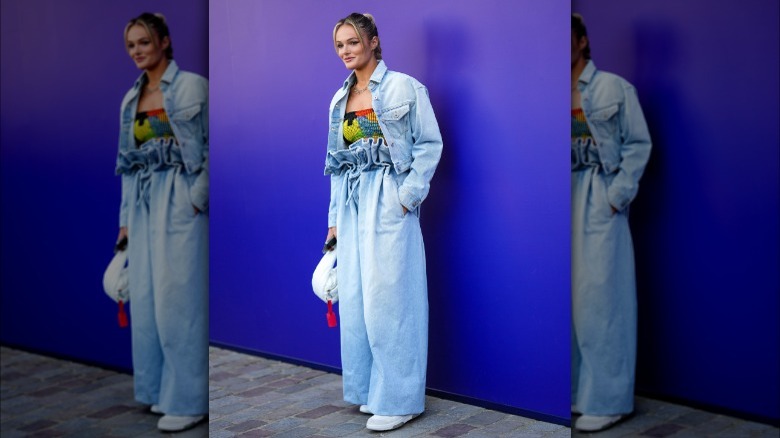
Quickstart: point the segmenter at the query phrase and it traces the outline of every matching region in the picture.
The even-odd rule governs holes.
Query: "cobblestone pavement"
[[[132,379],[130,375],[7,348],[0,346],[0,434],[3,438],[24,437],[161,437],[167,435],[179,438],[224,437],[290,437],[387,436],[397,438],[417,436],[453,437],[582,437],[610,438],[621,437],[729,437],[780,437],[778,428],[641,397],[636,398],[636,415],[610,430],[590,435],[571,432],[569,428],[432,397],[426,399],[426,413],[397,431],[382,433],[369,432],[364,426],[368,417],[341,400],[341,376],[307,368],[212,347],[210,351],[210,420],[194,429],[176,434],[162,434],[156,428],[158,416],[148,413],[145,407],[133,401]]]
[[[641,397],[636,397],[635,402],[635,411],[634,415],[613,427],[603,432],[588,434],[573,431],[572,436],[577,437],[612,438],[634,437],[645,438],[649,437],[660,438],[706,438],[710,437],[729,438],[743,438],[747,437],[776,438],[780,437],[780,430],[776,427],[712,413],[684,406]]]
[[[316,438],[350,436],[391,437],[396,438],[426,436],[447,437],[570,437],[570,428],[433,397],[426,397],[426,412],[396,431],[381,433],[367,431],[365,424],[369,416],[359,412],[357,407],[342,401],[342,389],[341,376],[325,372],[212,347],[210,353],[210,413],[209,436],[215,438],[238,437],[305,437]]]
[[[175,434],[163,434],[156,427],[159,416],[149,413],[147,407],[134,401],[132,376],[125,374],[3,347],[0,348],[0,434],[3,438],[26,437],[72,437],[76,438],[151,437],[160,438],[166,435],[178,438],[202,438],[208,436],[208,426],[205,422],[193,429]]]

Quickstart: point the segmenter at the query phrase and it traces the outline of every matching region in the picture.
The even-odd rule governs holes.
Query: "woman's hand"
[[[116,242],[119,242],[124,238],[128,237],[128,230],[126,226],[124,227],[120,227],[118,236]]]
[[[333,244],[329,244],[331,240],[336,238],[336,227],[329,227],[328,229],[328,233],[326,237],[325,245],[323,248],[323,254],[325,254],[329,251],[333,251],[335,247],[335,240]]]
[[[404,206],[402,204],[403,211],[404,217],[408,212],[409,210]]]
[[[200,211],[197,207],[193,205],[194,213],[196,215],[197,215],[201,212]]]

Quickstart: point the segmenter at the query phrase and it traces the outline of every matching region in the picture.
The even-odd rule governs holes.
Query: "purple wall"
[[[267,1],[235,0],[210,2],[210,58],[212,122],[211,334],[216,343],[339,368],[338,331],[326,327],[324,304],[313,295],[309,281],[325,237],[329,181],[323,174],[328,105],[333,94],[349,73],[335,54],[331,41],[334,22],[355,10],[376,15],[387,67],[412,75],[428,86],[444,139],[444,154],[421,215],[428,262],[431,327],[428,387],[567,422],[569,417],[570,297],[568,119],[568,1],[468,2],[403,0],[389,3],[298,1]]]
[[[112,256],[111,249],[117,234],[120,181],[114,174],[119,126],[119,107],[123,96],[140,74],[124,50],[123,31],[128,20],[144,11],[163,12],[169,22],[176,59],[180,67],[207,75],[207,7],[203,1],[196,5],[188,0],[161,2],[145,1],[129,3],[98,0],[3,0],[1,9],[0,176],[0,247],[2,260],[0,278],[0,341],[7,344],[125,369],[130,369],[130,333],[117,327],[116,306],[102,291],[102,274]]]
[[[632,213],[638,268],[640,318],[637,390],[647,394],[669,397],[778,421],[780,417],[780,384],[778,380],[780,333],[778,217],[780,145],[779,69],[780,37],[777,0],[742,2],[590,0],[574,2],[574,10],[583,14],[590,34],[593,58],[600,68],[618,73],[636,85],[654,140],[654,151]]]

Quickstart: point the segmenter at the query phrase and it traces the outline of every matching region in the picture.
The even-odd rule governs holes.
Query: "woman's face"
[[[167,36],[161,43],[156,36],[150,36],[142,25],[132,25],[128,31],[126,45],[129,54],[139,69],[148,70],[154,69],[165,57],[165,50],[168,44]]]
[[[344,24],[337,29],[335,37],[335,45],[338,55],[345,64],[346,68],[353,70],[359,70],[366,66],[370,61],[374,59],[373,49],[376,43],[375,37],[370,43],[369,48],[361,42],[352,25]],[[366,40],[364,34],[364,41]]]
[[[584,55],[584,50],[587,45],[587,37],[583,36],[583,37],[578,38],[576,33],[572,28],[571,35],[571,63],[573,67]]]

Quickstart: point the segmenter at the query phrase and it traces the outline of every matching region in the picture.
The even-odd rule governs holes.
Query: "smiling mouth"
[[[355,57],[350,57],[348,58],[344,58],[344,62],[349,62],[355,59],[353,58]]]

